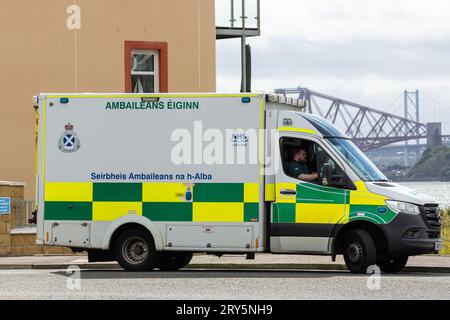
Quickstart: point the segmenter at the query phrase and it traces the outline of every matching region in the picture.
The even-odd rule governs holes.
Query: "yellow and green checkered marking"
[[[45,183],[45,220],[78,220],[111,221],[128,214],[135,214],[144,216],[153,221],[223,222],[255,222],[259,220],[259,183],[196,183],[192,186],[180,183],[80,183],[49,182]],[[186,200],[186,191],[191,191],[192,197],[191,201]]]
[[[273,204],[273,223],[337,223],[342,220],[345,212],[349,197],[349,192],[346,190],[324,187],[310,183],[302,183],[298,184],[292,183],[278,183],[276,187],[277,202]],[[296,195],[280,195],[281,189],[289,189],[296,190]]]
[[[297,223],[342,224],[356,220],[365,220],[380,224],[385,224],[390,222],[395,218],[396,214],[389,209],[385,203],[386,198],[382,196],[371,193],[366,188],[359,185],[357,191],[326,187],[309,183],[278,183],[276,186],[276,193],[277,197],[276,202],[272,204],[272,222],[277,223]],[[289,189],[296,190],[296,195],[280,195],[281,189]],[[384,213],[378,212],[379,208],[384,208]]]

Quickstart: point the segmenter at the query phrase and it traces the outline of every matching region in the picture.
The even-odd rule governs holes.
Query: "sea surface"
[[[450,208],[450,182],[399,182],[399,184],[408,187],[417,191],[425,193],[431,196],[436,199],[439,203],[441,208]]]

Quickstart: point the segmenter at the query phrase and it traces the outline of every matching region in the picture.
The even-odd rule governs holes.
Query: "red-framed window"
[[[157,92],[168,92],[168,47],[167,42],[130,41],[125,41],[125,92],[129,93],[136,92],[150,93]]]

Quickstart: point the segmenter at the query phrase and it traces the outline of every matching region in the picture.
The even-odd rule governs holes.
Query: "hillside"
[[[450,180],[450,148],[445,146],[439,146],[431,150],[427,150],[423,152],[422,158],[418,161],[416,165],[410,169],[406,176],[411,179],[419,179],[428,180],[432,179],[445,180]]]

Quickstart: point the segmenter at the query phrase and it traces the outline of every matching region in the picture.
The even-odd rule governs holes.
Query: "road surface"
[[[202,299],[354,299],[450,299],[450,274],[412,273],[393,275],[381,275],[381,278],[371,278],[367,275],[353,275],[346,272],[338,272],[286,270],[232,270],[228,271],[210,270],[189,270],[174,272],[127,273],[121,270],[82,270],[72,275],[65,270],[0,270],[0,299]]]

